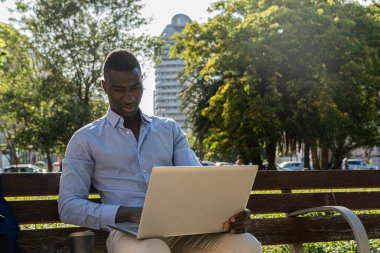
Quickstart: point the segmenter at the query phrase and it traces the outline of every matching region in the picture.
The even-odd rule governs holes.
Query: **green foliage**
[[[4,132],[6,141],[10,151],[11,159],[11,163],[18,163],[16,151],[16,146],[23,150],[31,145],[33,149],[38,150],[47,155],[54,153],[62,153],[64,149],[65,144],[70,137],[68,131],[63,131],[63,129],[74,131],[75,127],[72,123],[78,116],[75,112],[75,102],[70,96],[70,87],[64,77],[59,75],[59,72],[52,67],[47,68],[47,64],[41,56],[33,47],[25,36],[23,36],[16,30],[8,25],[0,24],[0,37],[4,42],[3,50],[7,51],[1,68],[2,74],[0,78],[1,82],[0,95],[2,102],[0,108],[1,113],[0,120],[0,130]]]
[[[353,2],[345,1],[311,1],[277,0],[273,1],[257,0],[218,1],[211,10],[217,15],[204,24],[193,23],[186,27],[183,36],[178,35],[174,55],[183,58],[187,62],[186,73],[194,83],[184,92],[183,97],[190,100],[184,105],[189,107],[189,117],[194,126],[194,135],[206,151],[206,156],[222,156],[222,159],[231,161],[239,154],[245,162],[261,163],[263,154],[272,155],[278,145],[280,152],[296,151],[297,144],[319,145],[331,149],[338,165],[345,154],[352,149],[359,146],[372,146],[378,143],[379,107],[378,98],[380,65],[379,50],[380,21],[376,19],[375,11]]]
[[[133,30],[148,23],[141,15],[142,6],[138,0],[119,1],[89,1],[55,0],[51,1],[37,0],[18,0],[16,9],[22,14],[23,29],[33,34],[32,41],[52,66],[56,66],[75,89],[75,96],[83,102],[84,106],[88,106],[91,100],[102,91],[100,80],[102,76],[102,63],[108,52],[116,48],[125,48],[138,55],[151,55],[157,46],[157,39],[151,38],[145,35],[137,36],[133,34]],[[94,119],[93,115],[82,115],[82,123]]]
[[[33,66],[34,61],[30,56],[30,45],[26,37],[22,36],[17,30],[6,24],[0,23],[0,47],[1,52],[0,67],[0,130],[3,133],[10,153],[10,161],[13,163],[17,162],[16,148],[17,144],[17,136],[20,131],[25,125],[24,118],[29,116],[28,110],[30,106],[30,95],[33,93],[36,82],[35,73]]]
[[[304,244],[304,252],[307,253],[356,253],[356,243],[353,241],[346,242],[342,242],[338,241],[339,242],[332,242],[314,243]],[[289,245],[271,245],[269,246],[263,246],[263,253],[289,253]],[[380,240],[370,240],[371,253],[376,253],[380,251]]]
[[[270,245],[266,246],[263,246],[263,253],[289,253],[289,246],[287,245]]]
[[[132,32],[149,21],[141,16],[142,5],[138,0],[120,1],[72,1],[18,0],[16,4],[16,10],[22,15],[18,22],[22,30],[29,36],[29,40],[14,29],[2,24],[0,32],[0,72],[5,74],[1,76],[1,85],[0,95],[2,100],[1,107],[1,130],[7,129],[9,140],[13,140],[22,149],[30,145],[46,154],[49,160],[51,153],[62,154],[69,139],[75,130],[105,113],[107,107],[100,83],[102,75],[102,63],[108,52],[116,48],[126,48],[140,56],[150,57],[160,46],[159,40],[143,34],[138,36]]]
[[[8,51],[5,49],[6,45],[5,41],[2,39],[0,39],[0,67],[3,67],[4,65],[4,61],[7,55],[8,55]],[[3,74],[3,70],[1,68],[1,74]]]

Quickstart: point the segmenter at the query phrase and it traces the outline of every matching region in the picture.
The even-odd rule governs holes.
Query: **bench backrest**
[[[287,213],[302,209],[327,205],[342,205],[354,210],[380,210],[380,171],[360,171],[355,171],[259,171],[248,206],[255,215],[279,213]],[[56,197],[59,189],[60,173],[23,173],[7,174],[0,174],[0,186],[5,197],[38,196],[38,200],[15,200],[7,198],[19,224],[38,224],[61,223],[58,214]],[[262,218],[253,220],[250,230],[263,244],[272,244],[306,242],[344,240],[354,239],[348,225],[341,217],[333,215],[322,217],[318,216],[297,218],[286,218],[284,214],[281,218]],[[49,228],[36,231],[32,230],[24,230],[20,235],[20,240],[26,252],[67,252],[68,246],[68,234],[84,228]],[[369,238],[380,238],[380,214],[364,214],[360,217],[368,233]],[[105,241],[107,236],[107,232],[97,232],[95,240],[96,252],[105,252]],[[48,245],[54,245],[54,251]],[[41,250],[42,244],[46,251]],[[339,192],[330,189],[340,189]],[[33,251],[34,247],[40,251]]]

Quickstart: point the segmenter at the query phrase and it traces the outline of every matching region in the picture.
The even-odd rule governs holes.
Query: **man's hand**
[[[227,221],[224,223],[223,228],[225,232],[229,232],[233,234],[238,234],[247,232],[248,227],[251,219],[250,218],[251,211],[249,209],[245,209],[245,210],[233,216]]]
[[[115,220],[116,223],[125,222],[130,222],[139,223],[141,218],[142,211],[142,207],[123,207],[123,206],[118,209]]]

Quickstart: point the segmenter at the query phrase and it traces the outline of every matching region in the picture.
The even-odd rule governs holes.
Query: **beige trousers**
[[[142,240],[138,240],[131,236],[121,232],[114,230],[112,230],[107,240],[107,245],[108,253],[202,253],[262,253],[261,244],[257,241],[255,237],[248,233],[240,234],[221,233],[196,235],[161,238],[155,238]]]

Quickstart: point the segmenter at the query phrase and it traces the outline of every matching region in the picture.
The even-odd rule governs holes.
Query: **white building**
[[[165,40],[165,44],[161,56],[161,62],[155,66],[155,80],[154,103],[154,115],[171,118],[177,121],[186,133],[190,130],[185,125],[185,113],[180,109],[181,105],[181,100],[178,96],[178,93],[182,91],[185,86],[180,81],[178,75],[184,68],[186,64],[183,60],[177,58],[173,59],[169,58],[170,47],[175,44],[170,38],[176,33],[181,33],[187,23],[191,22],[191,19],[187,16],[183,14],[177,14],[172,18],[171,23],[167,25],[161,35]]]

